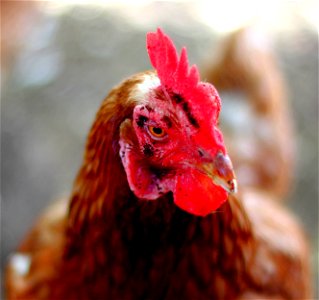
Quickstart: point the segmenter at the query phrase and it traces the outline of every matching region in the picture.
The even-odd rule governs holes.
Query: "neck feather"
[[[111,210],[113,203],[130,194],[124,170],[121,163],[119,155],[119,144],[118,146],[120,124],[127,118],[131,117],[133,109],[136,104],[130,97],[130,92],[133,86],[141,82],[140,76],[135,76],[127,80],[111,91],[104,101],[96,116],[95,121],[90,131],[87,141],[83,162],[75,181],[70,201],[67,225],[67,236],[71,244],[77,240],[81,240],[84,234],[99,221],[106,219]]]

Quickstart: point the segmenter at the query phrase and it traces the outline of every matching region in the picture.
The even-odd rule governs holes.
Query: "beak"
[[[237,180],[236,180],[233,168],[232,163],[228,155],[224,155],[222,152],[218,152],[214,158],[208,162],[207,160],[200,165],[199,169],[204,172],[207,176],[211,178],[215,184],[220,186],[230,193],[237,193]]]

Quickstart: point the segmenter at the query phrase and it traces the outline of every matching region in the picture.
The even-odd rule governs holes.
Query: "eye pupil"
[[[157,127],[153,127],[153,132],[158,135],[162,134],[163,130],[161,128]]]

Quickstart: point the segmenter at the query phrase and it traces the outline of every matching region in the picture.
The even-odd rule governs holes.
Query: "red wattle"
[[[204,174],[196,170],[191,169],[190,171],[182,174],[178,175],[177,181],[174,193],[174,199],[177,206],[186,211],[193,214],[200,216],[205,216],[210,213],[214,211],[218,208],[227,200],[228,196],[227,192],[221,187],[214,184],[211,178]]]

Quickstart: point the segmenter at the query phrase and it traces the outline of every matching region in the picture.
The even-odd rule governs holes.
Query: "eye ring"
[[[148,132],[152,138],[161,140],[162,139],[166,137],[167,135],[167,134],[164,129],[163,129],[160,127],[152,126],[151,125],[147,126],[147,128]]]

